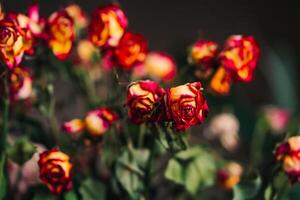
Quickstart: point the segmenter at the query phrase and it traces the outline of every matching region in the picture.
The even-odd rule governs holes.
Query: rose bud
[[[174,128],[180,131],[183,131],[193,125],[200,124],[204,121],[207,116],[208,112],[208,106],[205,98],[202,92],[203,89],[200,82],[195,82],[193,83],[189,83],[175,87],[173,87],[167,90],[167,97],[166,101],[168,118],[173,120],[174,124]]]
[[[220,62],[223,67],[232,75],[234,79],[244,82],[250,82],[253,78],[253,72],[256,67],[260,53],[260,49],[254,37],[250,36],[235,35],[228,38],[226,42],[224,50],[220,53]]]
[[[144,61],[145,60],[148,47],[147,41],[145,39],[142,35],[137,34],[129,32],[126,32],[121,39],[118,46],[116,47],[115,54],[116,54],[116,58],[121,67],[126,70],[132,69],[135,65],[140,63]]]
[[[155,79],[158,80],[168,81],[173,79],[175,77],[176,73],[176,64],[174,60],[171,56],[166,53],[162,52],[152,52],[148,53],[144,62],[145,67],[149,75]]]
[[[60,60],[64,60],[68,57],[70,53],[72,48],[75,35],[74,23],[73,20],[65,10],[61,10],[54,13],[49,17],[48,22],[48,44],[52,51],[55,56]]]
[[[89,63],[93,60],[93,56],[98,53],[98,51],[96,47],[88,40],[80,40],[77,46],[77,51],[78,59],[83,63]]]
[[[216,71],[211,80],[210,79],[209,87],[210,91],[218,95],[225,96],[229,94],[232,82],[231,77],[226,71],[223,67],[219,67]]]
[[[89,27],[89,38],[94,45],[98,47],[116,47],[118,44],[120,39],[124,33],[126,28],[128,24],[127,19],[123,11],[118,5],[113,4],[103,7],[101,7],[95,10],[92,14],[91,21]]]
[[[228,162],[223,168],[218,171],[217,177],[219,185],[223,188],[227,190],[229,190],[233,188],[234,186],[240,182],[241,176],[243,172],[243,169],[241,165],[235,162]]]
[[[40,170],[40,178],[43,183],[47,185],[47,186],[53,194],[58,195],[62,193],[63,192],[68,191],[72,189],[72,179],[71,175],[73,166],[70,161],[70,157],[66,154],[54,148],[50,150],[44,152],[40,154],[40,157],[38,163]]]
[[[265,117],[273,133],[278,134],[283,133],[286,129],[288,125],[290,117],[290,112],[286,109],[276,107],[272,106],[269,106],[264,109],[264,111]]]
[[[73,20],[75,24],[75,27],[77,31],[78,32],[87,26],[87,18],[85,14],[81,8],[80,7],[80,6],[74,3],[69,5],[65,8],[66,11]]]
[[[128,111],[128,116],[131,121],[136,124],[140,124],[149,121],[160,121],[160,119],[163,114],[161,108],[164,106],[162,101],[165,94],[164,88],[162,88],[155,82],[147,80],[142,80],[140,81],[134,82],[129,85],[127,91],[127,100],[126,104]]]
[[[217,56],[218,44],[212,41],[206,40],[199,40],[191,47],[190,51],[189,60],[193,63],[194,63],[204,69],[207,69],[212,67],[212,63],[216,57]]]
[[[38,4],[32,4],[28,9],[28,17],[29,21],[27,23],[28,27],[34,36],[35,37],[39,37],[37,38],[43,37],[43,33],[46,23],[46,19],[40,17],[39,14],[39,8]]]
[[[31,96],[32,92],[32,79],[30,73],[25,69],[20,67],[16,67],[11,71],[10,72],[9,76],[10,86],[10,90],[11,98],[13,101],[18,100],[25,100],[29,98]]]
[[[300,183],[300,159],[299,155],[300,147],[300,136],[295,136],[288,138],[288,140],[278,145],[276,149],[275,154],[277,161],[281,162],[282,164],[283,169],[289,178],[289,179],[291,183],[292,184],[296,182]]]
[[[62,129],[66,132],[71,134],[75,134],[79,133],[83,131],[85,127],[85,125],[83,121],[79,119],[74,119],[68,122],[65,122],[62,127]]]
[[[106,132],[108,131],[114,121],[115,121],[119,118],[117,113],[114,112],[107,108],[100,108],[89,112],[86,116],[84,122],[85,120],[85,126],[88,133],[94,136],[101,136]]]
[[[19,28],[15,20],[16,19],[12,19],[9,17],[6,18],[0,21],[0,57],[1,61],[5,63],[9,69],[11,69],[16,66],[21,62],[25,49],[24,48],[24,33],[21,28]]]

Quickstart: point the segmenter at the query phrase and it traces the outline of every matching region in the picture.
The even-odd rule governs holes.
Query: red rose
[[[110,5],[96,9],[93,13],[91,18],[91,22],[89,28],[89,38],[93,44],[99,47],[114,47],[118,45],[120,39],[124,33],[128,23],[125,15],[121,8],[117,5],[112,4],[114,5]]]
[[[296,182],[300,183],[300,158],[299,154],[300,150],[300,136],[296,136],[288,138],[288,140],[280,144],[276,149],[275,155],[277,160],[281,162],[282,166],[283,169],[288,176],[290,181],[292,184]]]
[[[193,83],[189,83],[168,89],[167,92],[167,96],[166,101],[168,118],[174,122],[174,128],[178,130],[184,130],[190,127],[190,126],[202,123],[207,116],[208,112],[208,106],[205,98],[202,92],[201,82],[195,82]]]
[[[133,33],[129,32],[126,32],[121,39],[118,46],[117,46],[115,51],[116,59],[123,69],[127,70],[132,69],[133,66],[144,61],[146,57],[148,46],[147,42],[144,37],[138,34]]]
[[[220,53],[220,62],[223,67],[232,75],[234,79],[244,82],[248,82],[252,80],[253,76],[254,68],[255,70],[257,64],[260,52],[260,49],[254,37],[250,36],[235,35],[228,38],[226,42],[224,50]]]
[[[72,181],[71,174],[73,166],[70,162],[70,160],[69,156],[62,152],[54,148],[54,149],[41,153],[40,156],[38,163],[40,170],[40,179],[41,179],[43,183],[45,183],[53,194],[58,195],[61,193],[72,189]]]
[[[149,120],[158,121],[160,120],[162,114],[160,109],[163,105],[162,101],[165,94],[165,91],[155,82],[147,80],[141,80],[143,81],[134,82],[129,85],[127,91],[127,101],[126,105],[128,109],[128,115],[131,121],[136,124],[140,124],[149,121]]]
[[[61,10],[54,13],[49,17],[48,22],[48,44],[50,48],[51,48],[53,53],[57,58],[61,60],[65,60],[69,55],[71,51],[72,48],[75,35],[75,31],[74,24],[73,20],[65,10]]]

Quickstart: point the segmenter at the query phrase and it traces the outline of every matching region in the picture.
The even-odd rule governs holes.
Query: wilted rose
[[[70,54],[75,36],[74,22],[73,20],[68,13],[64,10],[60,10],[60,11],[55,12],[49,17],[48,22],[48,44],[51,49],[53,53],[57,58],[61,60],[65,60],[69,55]]]
[[[218,172],[217,176],[218,182],[222,188],[229,190],[233,188],[234,186],[240,182],[241,176],[243,172],[243,169],[241,165],[235,162],[230,162],[226,164],[225,165],[225,166],[221,168]]]
[[[72,177],[71,175],[73,166],[70,161],[70,157],[66,154],[54,148],[54,149],[49,150],[44,152],[40,154],[40,157],[38,163],[40,170],[40,178],[44,184],[46,184],[50,190],[53,194],[58,195],[65,191],[68,191],[72,189]]]
[[[167,81],[171,80],[175,77],[176,73],[176,65],[175,61],[169,54],[162,52],[152,52],[148,53],[145,59],[144,64],[145,68],[149,75],[155,79],[160,80]]]
[[[71,134],[75,134],[79,133],[83,131],[85,127],[85,122],[80,119],[74,119],[68,122],[65,122],[62,127],[62,129],[66,132]]]
[[[224,50],[220,53],[220,62],[223,67],[231,74],[234,79],[244,82],[250,82],[253,78],[254,69],[256,68],[260,52],[260,49],[256,41],[253,36],[233,35],[227,39]]]
[[[147,49],[148,51],[148,46],[147,42],[143,36],[141,35],[130,32],[126,32],[121,39],[118,46],[116,48],[115,52],[116,58],[121,67],[126,70],[132,69],[133,66],[144,61],[146,57]]]
[[[127,100],[126,104],[128,111],[128,116],[132,122],[136,124],[140,124],[151,120],[152,121],[160,120],[160,114],[163,114],[161,109],[163,105],[162,99],[166,92],[155,82],[147,80],[142,80],[140,81],[134,82],[129,85],[127,91]]]
[[[88,21],[86,16],[82,9],[81,10],[80,6],[74,3],[73,3],[64,8],[66,11],[73,20],[75,24],[75,27],[77,31],[78,32],[87,26]]]
[[[113,4],[104,7],[98,8],[92,13],[91,21],[89,27],[89,38],[94,45],[100,47],[116,47],[118,44],[120,39],[124,33],[128,23],[125,15],[123,11],[118,5]]]
[[[188,128],[193,125],[200,124],[204,121],[207,116],[208,112],[208,106],[205,98],[202,92],[202,87],[200,82],[195,82],[193,83],[189,83],[175,87],[173,87],[167,90],[167,96],[166,101],[168,118],[174,122],[174,128],[178,130],[184,130]]]
[[[290,181],[292,184],[296,182],[300,183],[300,159],[299,155],[300,149],[300,136],[295,136],[288,138],[288,140],[278,145],[276,149],[275,154],[277,161],[281,162],[282,163],[282,167],[285,172],[288,176]]]
[[[32,79],[30,74],[28,70],[24,68],[20,67],[16,67],[12,70],[11,70],[9,74],[10,90],[11,99],[14,100],[24,100],[29,98],[32,94]]]
[[[85,127],[88,133],[94,136],[100,136],[107,132],[110,127],[111,127],[112,123],[116,121],[119,118],[117,113],[114,112],[107,108],[100,108],[89,112],[86,116],[84,120],[85,124]]]
[[[231,76],[228,73],[223,67],[219,67],[213,76],[210,81],[209,86],[210,91],[218,95],[224,96],[229,94],[232,82]]]

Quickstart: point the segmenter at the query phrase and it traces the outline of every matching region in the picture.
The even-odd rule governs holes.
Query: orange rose
[[[58,195],[65,191],[71,190],[72,188],[72,179],[71,175],[73,166],[70,162],[70,157],[64,153],[54,148],[54,149],[41,153],[40,156],[38,163],[40,170],[40,178],[43,183],[45,183],[53,194]]]
[[[54,13],[49,17],[48,22],[48,44],[51,49],[56,57],[61,60],[65,60],[69,55],[71,51],[72,48],[75,35],[74,23],[73,20],[65,10],[61,10]]]
[[[255,70],[257,64],[260,52],[260,49],[254,37],[250,36],[235,35],[228,38],[225,45],[225,49],[221,52],[220,56],[220,60],[221,64],[231,75],[235,79],[239,81],[248,82],[252,80],[253,76],[254,68]]]
[[[196,82],[192,83],[189,83],[168,89],[167,92],[167,97],[166,101],[168,118],[174,122],[174,128],[178,130],[184,130],[188,128],[193,125],[199,124],[203,122],[207,116],[208,112],[208,106],[205,98],[202,92],[202,87],[200,82]]]
[[[232,82],[231,77],[226,71],[223,67],[219,67],[215,73],[210,81],[209,87],[212,92],[217,94],[220,95],[227,95],[229,94]]]
[[[11,71],[10,72],[9,78],[10,84],[10,91],[12,100],[23,100],[27,99],[31,96],[32,92],[32,79],[30,73],[25,69],[20,67],[16,67]]]
[[[240,182],[241,176],[243,172],[243,170],[242,166],[235,162],[228,162],[223,168],[219,170],[217,175],[218,181],[218,182],[222,188],[229,190],[232,189],[234,186]]]
[[[96,9],[93,13],[91,18],[91,22],[89,28],[89,37],[92,43],[97,46],[100,47],[114,47],[118,45],[119,41],[122,36],[123,35],[128,23],[125,15],[123,11],[118,5],[113,4],[107,6]]]
[[[0,21],[0,57],[1,61],[5,63],[8,67],[10,69],[11,69],[16,66],[21,62],[25,49],[24,48],[24,32],[19,28],[14,19],[10,19],[9,17]]]
[[[162,102],[165,91],[155,82],[147,80],[140,81],[134,82],[128,86],[127,93],[127,101],[126,105],[128,109],[128,115],[131,121],[136,124],[140,124],[149,121],[160,121],[163,114],[162,110],[163,102]]]
[[[126,32],[121,39],[118,46],[116,48],[115,52],[116,58],[121,67],[126,70],[132,69],[135,65],[144,61],[145,60],[148,47],[147,41],[141,35],[129,32]]]
[[[282,164],[283,169],[288,176],[290,181],[292,184],[296,182],[300,183],[300,136],[295,136],[288,138],[288,140],[284,142],[277,146],[275,154],[277,160],[281,162]]]
[[[110,127],[111,127],[112,123],[118,119],[118,114],[106,108],[100,108],[89,112],[86,116],[84,120],[85,124],[85,127],[88,133],[94,136],[100,136],[107,132]]]
[[[176,73],[176,64],[173,58],[169,55],[163,52],[152,52],[148,54],[147,54],[146,58],[144,62],[145,68],[149,75],[155,79],[166,81],[172,80],[175,77]]]

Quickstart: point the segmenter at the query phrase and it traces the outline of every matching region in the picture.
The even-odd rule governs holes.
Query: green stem
[[[10,103],[9,98],[9,93],[8,78],[6,74],[3,78],[4,91],[3,102],[3,114],[2,129],[0,137],[0,152],[5,152],[6,146],[7,137],[8,131],[8,127],[9,111],[9,107]]]
[[[279,200],[283,199],[290,189],[290,184],[288,180],[289,179],[287,179],[282,186],[278,192],[275,199],[278,200]]]

